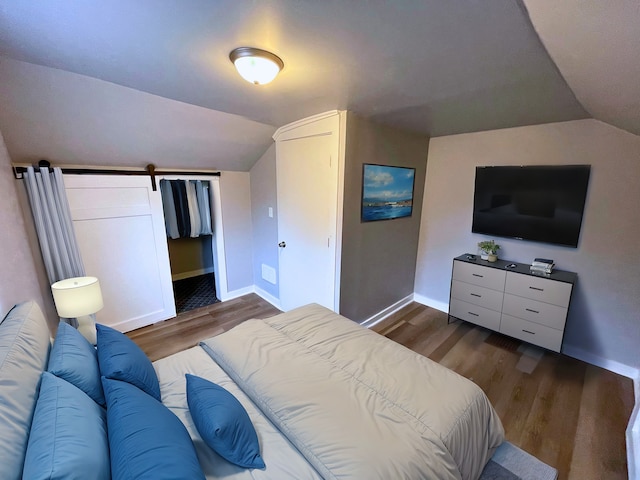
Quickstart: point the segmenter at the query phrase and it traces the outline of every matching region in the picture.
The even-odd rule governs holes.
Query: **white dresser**
[[[454,258],[449,309],[449,315],[557,352],[561,351],[565,325],[573,287],[577,279],[576,273],[557,270],[549,275],[530,274],[528,265],[500,260],[492,263],[478,259],[468,259],[469,254]]]

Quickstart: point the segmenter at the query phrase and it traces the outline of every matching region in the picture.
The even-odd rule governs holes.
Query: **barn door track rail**
[[[85,168],[65,166],[60,166],[63,174],[82,174],[105,175],[149,175],[151,182],[153,191],[157,190],[156,176],[161,175],[200,176],[220,176],[220,171],[192,170],[173,170],[157,169],[154,164],[148,164],[144,170],[138,170],[121,167],[101,168]],[[15,179],[22,179],[28,167],[23,165],[12,165]],[[40,160],[37,165],[33,165],[36,172],[41,168],[51,168],[52,166],[50,162],[46,160]]]

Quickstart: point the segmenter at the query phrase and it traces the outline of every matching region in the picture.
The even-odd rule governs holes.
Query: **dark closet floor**
[[[182,313],[197,308],[213,304],[220,301],[216,296],[215,279],[213,273],[195,277],[174,281],[173,286],[176,303],[177,313]]]

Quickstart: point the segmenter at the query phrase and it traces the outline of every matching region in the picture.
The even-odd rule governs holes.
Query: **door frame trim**
[[[216,289],[216,295],[222,302],[236,297],[230,296],[228,289],[226,261],[223,226],[223,217],[221,199],[220,183],[219,182],[221,176],[196,175],[189,175],[188,180],[196,180],[209,181],[211,185],[210,198],[213,220],[213,239],[212,243],[213,255],[213,267]],[[155,178],[159,180],[185,180],[185,176],[175,175],[159,175]]]
[[[277,162],[277,145],[288,141],[328,135],[337,135],[337,158],[331,157],[331,161],[337,161],[337,183],[335,192],[335,200],[336,204],[334,234],[333,238],[334,262],[334,289],[333,310],[338,314],[340,309],[341,256],[342,250],[342,235],[343,217],[346,134],[347,111],[341,110],[332,110],[305,118],[281,127],[274,133],[273,138],[276,142],[276,166]],[[329,122],[329,129],[326,123],[319,123],[325,120],[335,118],[337,122],[337,127],[333,122]]]

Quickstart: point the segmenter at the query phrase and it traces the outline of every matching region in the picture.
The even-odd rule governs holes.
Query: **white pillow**
[[[38,392],[40,377],[46,367],[50,346],[50,332],[39,306],[36,302],[31,301],[16,305],[0,324],[0,440],[0,477],[4,480],[21,479],[29,432]]]

